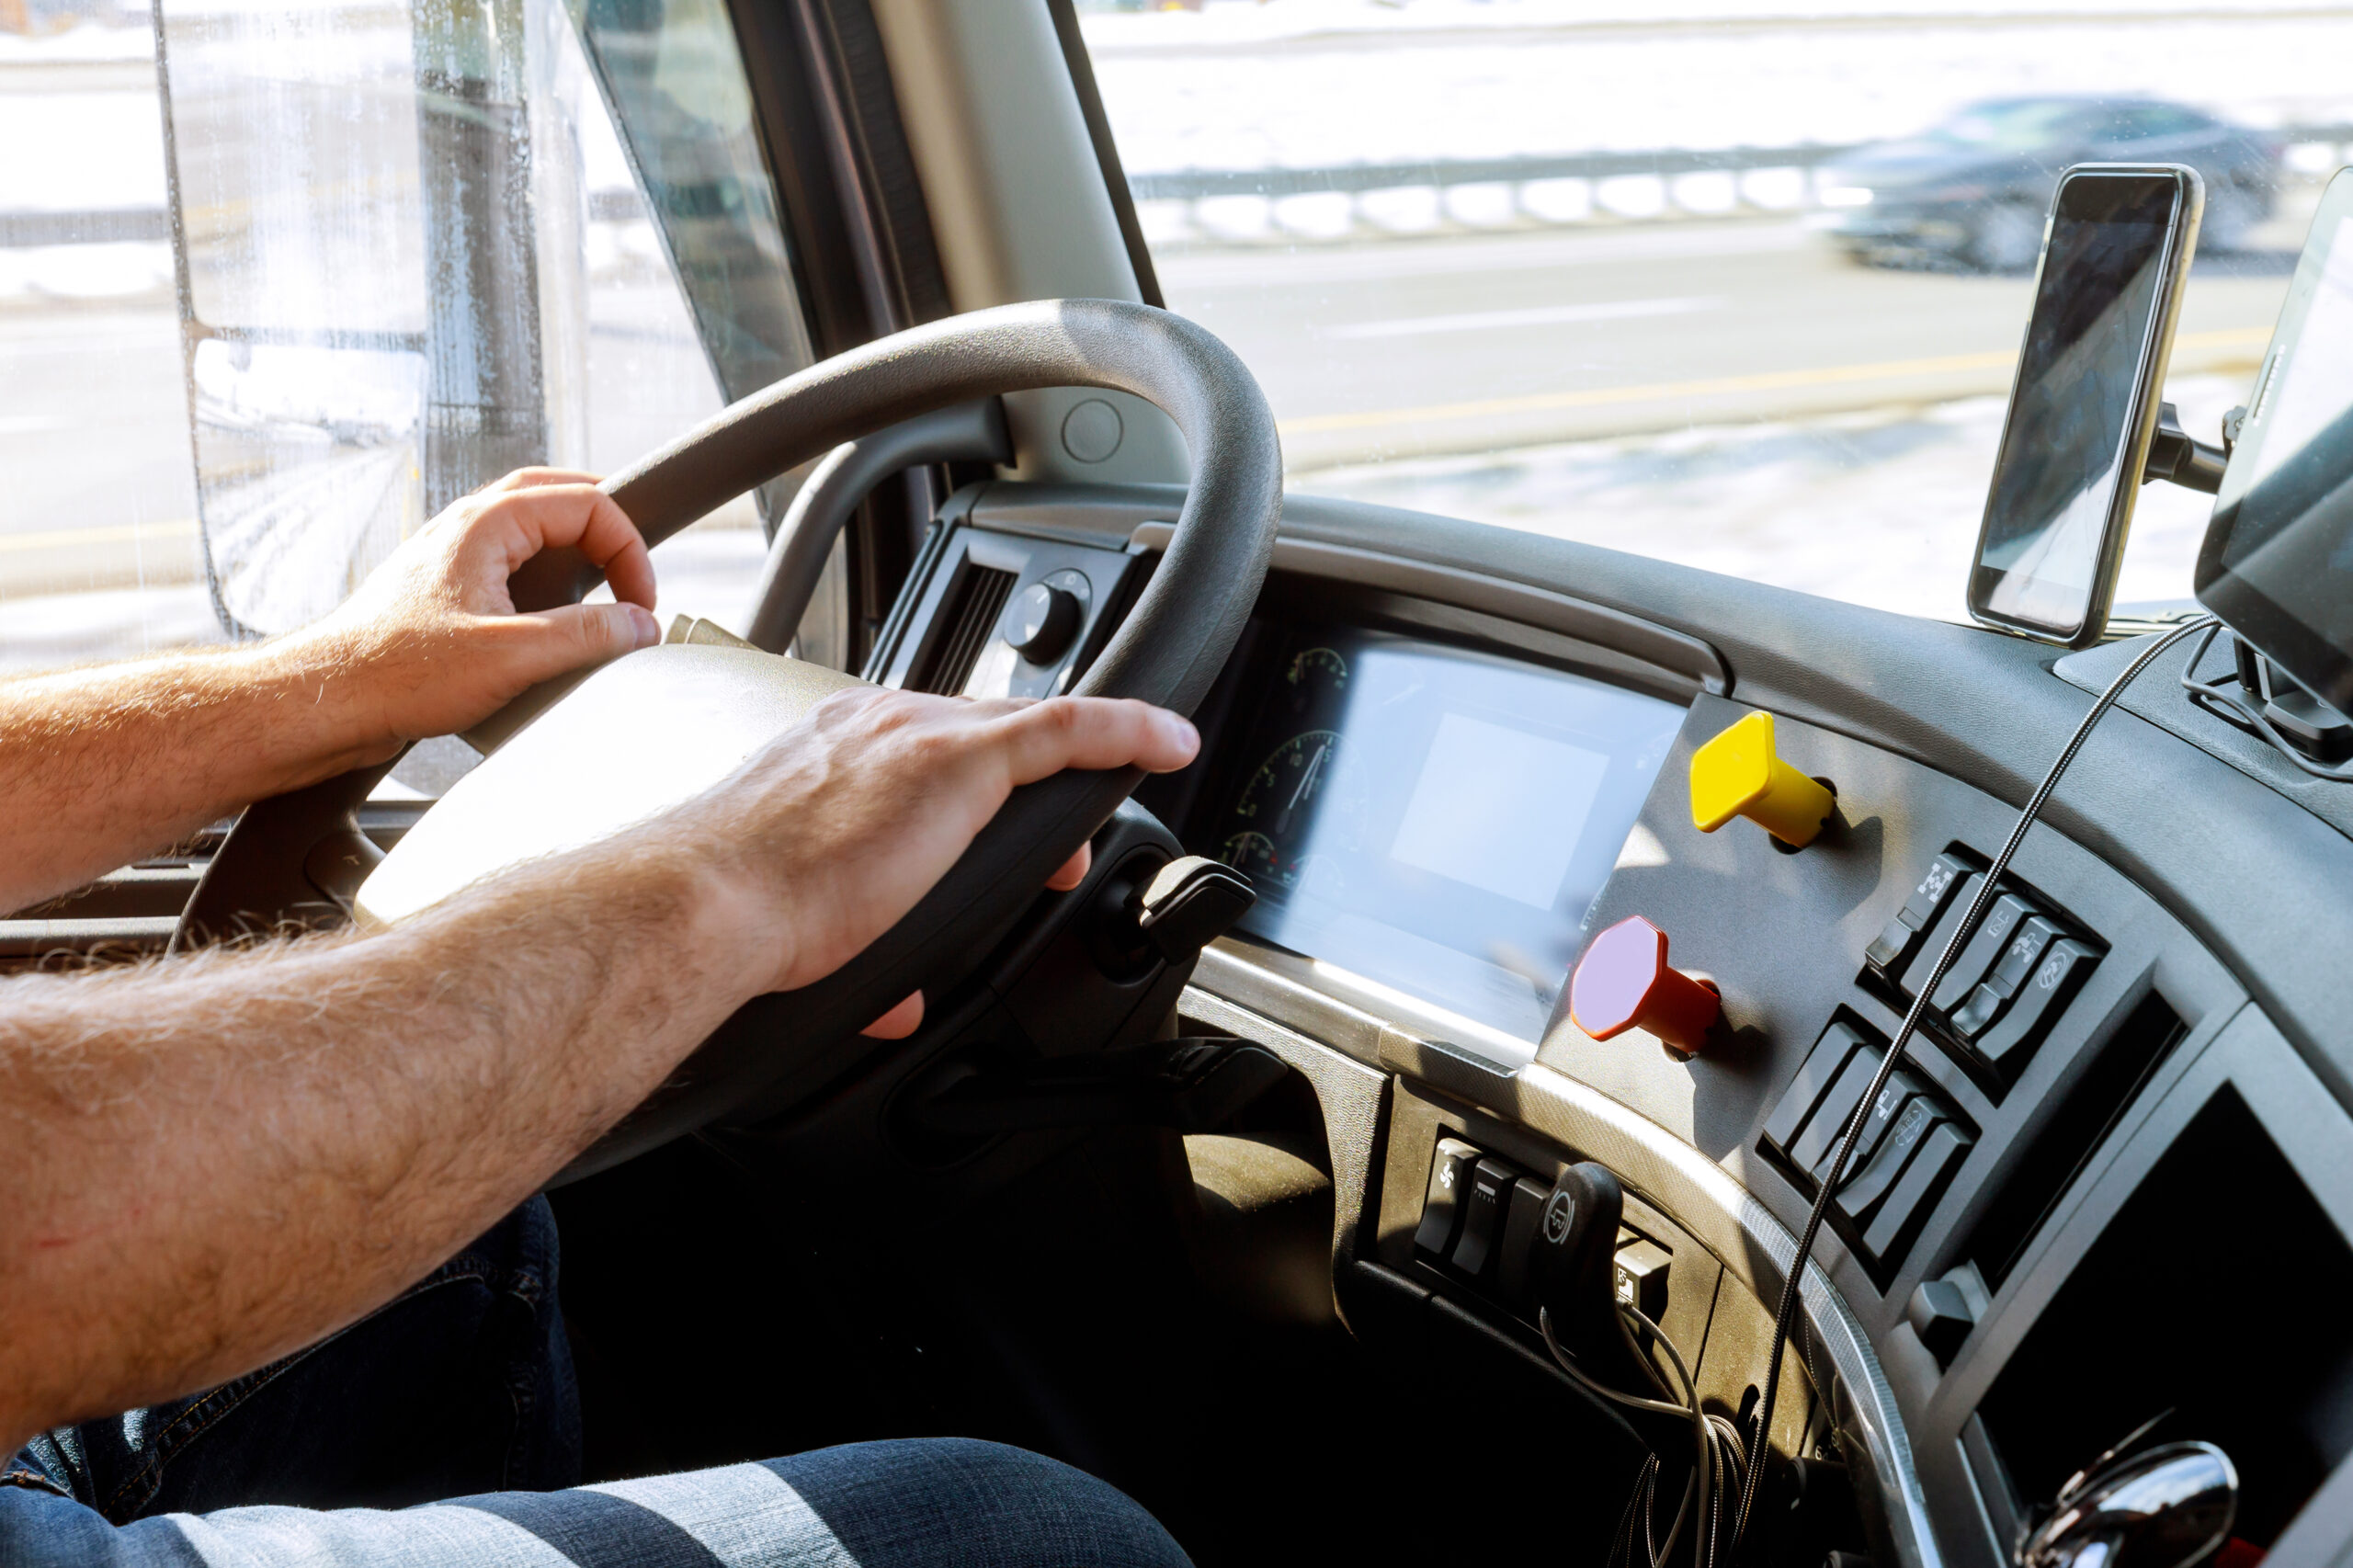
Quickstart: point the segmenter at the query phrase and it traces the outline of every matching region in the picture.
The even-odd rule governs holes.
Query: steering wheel
[[[1030,302],[972,312],[883,338],[810,368],[743,401],[604,485],[652,546],[734,496],[842,442],[949,404],[1017,391],[1079,385],[1134,392],[1169,413],[1188,443],[1194,475],[1173,537],[1153,578],[1074,694],[1141,699],[1189,714],[1231,653],[1262,585],[1280,510],[1281,457],[1272,415],[1253,377],[1232,351],[1202,328],[1164,311],[1118,301]],[[613,835],[710,787],[852,676],[754,649],[675,644],[649,648],[527,694],[473,734],[505,741],[425,814],[358,889],[353,915],[364,925],[394,921],[514,864]],[[938,994],[971,973],[1051,873],[1101,827],[1142,776],[1125,771],[1066,773],[1018,789],[947,875],[889,932],[824,981],[748,1003],[566,1174],[586,1175],[715,1120],[774,1115],[842,1075],[880,1045],[857,1032],[915,989]],[[379,767],[250,809],[191,902],[188,921],[224,924],[238,891],[322,880],[322,860],[369,856],[352,813],[384,770]],[[597,579],[575,551],[547,551],[517,573],[510,585],[522,610],[576,601]]]

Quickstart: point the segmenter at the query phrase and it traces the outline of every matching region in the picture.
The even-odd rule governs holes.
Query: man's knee
[[[993,1550],[979,1561],[1040,1568],[1061,1563],[1098,1565],[1102,1568],[1177,1568],[1190,1560],[1149,1512],[1109,1483],[1058,1460],[1006,1445],[965,1437],[856,1443],[769,1462],[860,1564],[931,1561],[926,1550],[948,1539],[988,1542]]]

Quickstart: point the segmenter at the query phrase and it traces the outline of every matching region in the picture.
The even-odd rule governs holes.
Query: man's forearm
[[[135,1406],[219,1381],[291,1350],[388,1298],[517,1203],[634,1106],[747,994],[743,949],[758,921],[687,845],[640,842],[553,860],[472,892],[392,932],[168,964],[105,978],[25,978],[0,985],[0,1180],[9,1195],[10,1222],[0,1230],[0,1452],[43,1426]]]
[[[9,807],[0,818],[0,912],[13,911],[82,885],[107,870],[164,847],[250,802],[382,757],[388,748],[337,678],[338,649],[299,636],[251,648],[166,655],[124,664],[0,682],[0,797]]]

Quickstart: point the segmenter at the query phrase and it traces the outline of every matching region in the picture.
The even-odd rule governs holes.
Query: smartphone
[[[1970,583],[1969,609],[1982,622],[2051,642],[2079,647],[2097,642],[2103,629],[2157,415],[2169,351],[2203,207],[2203,185],[2196,171],[2182,165],[2080,165],[2067,170],[2057,185],[2035,283],[2033,305],[2006,420]]]

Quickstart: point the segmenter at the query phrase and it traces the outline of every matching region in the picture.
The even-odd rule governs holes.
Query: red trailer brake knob
[[[1630,1029],[1642,1029],[1658,1039],[1675,1055],[1686,1059],[1699,1052],[1721,1015],[1721,997],[1713,983],[1687,975],[1669,966],[1667,934],[1642,916],[1630,916],[1601,932],[1588,946],[1570,981],[1570,1016],[1576,1026],[1596,1040],[1607,1040]]]

